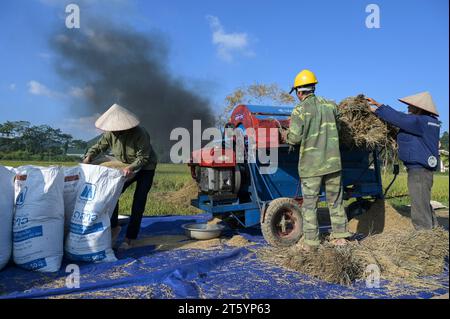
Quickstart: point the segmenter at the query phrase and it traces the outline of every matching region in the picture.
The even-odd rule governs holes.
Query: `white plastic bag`
[[[5,168],[14,173],[15,175],[16,169],[13,167],[5,166]]]
[[[79,188],[80,184],[82,184],[80,170],[79,165],[74,167],[70,167],[64,168],[64,208],[65,220],[64,225],[65,235],[67,235],[69,231],[71,219],[74,209]]]
[[[70,229],[66,239],[65,248],[66,256],[70,259],[75,261],[96,262],[100,261],[104,262],[117,261],[111,246],[111,229],[110,220],[115,206],[121,194],[125,179],[120,171],[104,167],[93,165],[80,164],[80,169],[82,184],[79,190],[71,220]]]
[[[15,174],[7,168],[0,166],[0,271],[9,261],[11,256],[12,248],[12,229],[13,221],[14,199],[14,178]]]
[[[59,167],[48,167],[24,166],[16,169],[15,188],[15,198],[16,204],[13,227],[13,257],[16,264],[25,269],[43,272],[57,272],[60,268],[63,256],[64,214],[63,191],[64,177],[63,170]]]

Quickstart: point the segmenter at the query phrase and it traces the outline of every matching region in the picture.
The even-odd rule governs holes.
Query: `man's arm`
[[[374,108],[371,108],[371,111],[375,113],[378,117],[391,124],[411,134],[418,135],[423,135],[423,128],[417,116],[412,115],[397,111],[391,107],[387,105],[381,104],[371,98],[366,98],[369,104],[375,106]]]
[[[150,139],[148,135],[146,134],[141,134],[143,135],[139,136],[136,142],[136,160],[127,167],[131,170],[135,172],[139,170],[150,162],[151,147]]]
[[[96,144],[91,147],[86,153],[85,158],[83,162],[87,164],[91,162],[91,160],[101,153],[107,151],[110,146],[109,144],[108,133],[104,133]]]
[[[300,144],[302,139],[303,134],[304,122],[304,115],[301,108],[300,107],[296,107],[292,113],[291,118],[290,126],[287,135],[286,142],[293,145]]]
[[[378,117],[391,124],[411,134],[418,135],[423,135],[423,129],[419,120],[417,116],[403,113],[395,110],[387,105],[382,105],[375,110],[375,112]]]

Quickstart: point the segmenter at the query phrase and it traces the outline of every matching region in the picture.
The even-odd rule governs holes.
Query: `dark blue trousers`
[[[127,229],[126,237],[129,239],[136,239],[138,235],[140,229],[143,213],[144,213],[148,194],[152,186],[155,170],[141,170],[130,180],[126,182],[123,188],[122,193],[132,184],[136,182],[136,188],[134,193],[131,214],[129,222]],[[111,218],[111,228],[118,226],[119,204],[118,202]]]

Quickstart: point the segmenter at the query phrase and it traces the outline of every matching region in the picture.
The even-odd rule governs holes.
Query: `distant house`
[[[439,150],[440,156],[440,172],[444,173],[449,171],[449,152],[445,150]]]
[[[14,139],[20,136],[15,135],[17,134],[10,132],[12,133],[0,133],[0,138],[9,139]]]
[[[84,149],[68,148],[66,154],[68,156],[72,156],[76,157],[83,158],[86,150]]]

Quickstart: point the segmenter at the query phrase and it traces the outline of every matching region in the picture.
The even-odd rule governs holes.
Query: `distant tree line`
[[[75,139],[69,134],[64,133],[59,129],[55,129],[47,125],[32,126],[30,122],[24,121],[8,121],[4,123],[0,123],[0,160],[41,160],[64,161],[73,161],[76,157],[66,155],[69,148],[80,150],[86,150],[88,146],[86,141]],[[269,94],[262,93],[257,94],[249,89],[247,94],[233,94],[226,98],[229,103],[224,110],[222,117],[222,121],[227,117],[231,109],[230,105],[235,105],[243,102],[245,96],[257,97],[268,96],[277,102],[286,103],[288,102],[284,96],[275,100],[273,96],[279,92],[276,87],[270,86]],[[440,139],[440,149],[449,151],[449,133],[445,130]],[[258,84],[253,87],[262,88]],[[230,101],[234,98],[239,101]],[[267,87],[262,86],[263,89]]]
[[[32,126],[30,122],[24,121],[8,121],[0,125],[0,159],[7,160],[39,160],[68,161],[75,159],[66,155],[69,148],[84,149],[87,147],[87,143],[81,140],[75,139],[69,134],[64,133],[59,129],[55,129],[47,125]]]
[[[441,143],[440,149],[442,149],[448,151],[449,151],[449,134],[446,130],[442,135],[440,139],[440,143]]]

